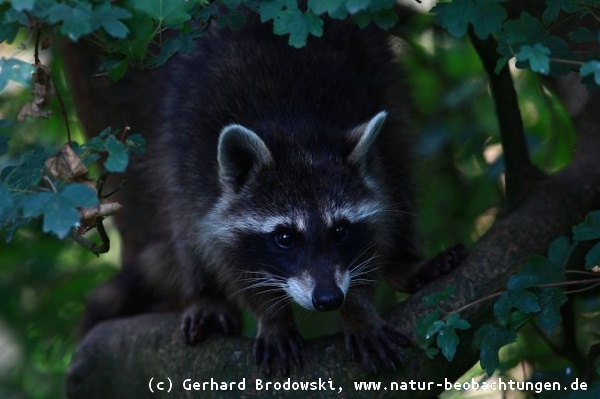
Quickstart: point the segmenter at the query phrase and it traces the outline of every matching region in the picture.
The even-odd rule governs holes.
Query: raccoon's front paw
[[[263,372],[267,375],[271,375],[271,364],[276,357],[280,367],[281,374],[285,375],[289,375],[290,367],[290,359],[297,365],[301,365],[302,361],[301,352],[303,343],[300,335],[294,325],[290,327],[282,330],[278,329],[274,329],[260,332],[255,339],[254,348],[254,355],[256,363],[261,366]]]
[[[395,370],[403,361],[399,347],[404,347],[410,345],[410,340],[395,328],[388,323],[382,322],[374,328],[348,329],[345,332],[345,337],[346,349],[352,360],[357,361],[365,372],[375,374],[377,373],[379,364],[388,370]]]
[[[443,251],[427,261],[420,267],[418,272],[413,278],[411,282],[412,291],[415,292],[430,282],[435,280],[442,275],[447,274],[458,266],[468,255],[468,251],[462,244],[458,244]]]
[[[239,316],[229,307],[227,303],[221,300],[215,300],[208,299],[195,301],[183,311],[181,329],[184,341],[188,344],[192,345],[205,339],[211,332],[220,332],[226,334],[232,334],[239,333],[240,329],[240,323]]]

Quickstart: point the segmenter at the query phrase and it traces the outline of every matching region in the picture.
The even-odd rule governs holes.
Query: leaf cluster
[[[73,172],[78,169],[74,164],[80,161],[88,165],[105,155],[104,167],[107,172],[123,172],[128,164],[129,154],[143,152],[145,141],[138,135],[133,135],[120,142],[109,128],[82,146],[73,143],[72,147],[77,154],[75,160],[65,161],[66,156],[64,151],[48,147],[38,146],[24,153],[15,164],[3,168],[0,174],[0,229],[6,231],[6,240],[10,241],[16,229],[25,225],[38,218],[43,218],[42,231],[53,234],[62,239],[68,236],[72,229],[80,225],[83,209],[99,206],[103,197],[94,180],[89,180],[85,164],[81,172]],[[55,163],[66,163],[66,167],[55,167]]]
[[[590,212],[583,223],[573,227],[572,241],[565,237],[559,237],[550,244],[547,256],[532,256],[517,274],[513,275],[506,284],[506,291],[491,295],[481,300],[496,299],[493,308],[494,321],[481,325],[474,334],[473,346],[479,350],[481,367],[490,375],[499,367],[500,361],[498,353],[501,348],[516,341],[518,332],[531,320],[547,336],[551,335],[562,322],[561,307],[568,301],[566,287],[572,285],[582,285],[584,290],[591,289],[600,285],[600,276],[592,271],[599,263],[600,242],[594,245],[586,252],[584,270],[579,272],[587,277],[583,280],[567,281],[567,267],[574,263],[574,250],[585,242],[600,240],[600,211]],[[436,355],[441,351],[448,362],[452,360],[459,342],[456,330],[470,329],[470,324],[460,317],[460,313],[471,305],[467,305],[456,311],[446,312],[439,305],[451,296],[453,289],[450,287],[443,291],[424,298],[424,303],[437,308],[417,323],[416,331],[419,345],[430,358]]]
[[[324,16],[336,19],[344,19],[351,17],[361,28],[372,22],[383,28],[391,28],[398,18],[393,10],[394,0],[311,0],[305,3],[292,0],[214,0],[125,0],[121,2],[106,0],[87,1],[83,0],[28,0],[4,2],[0,7],[0,42],[13,42],[21,27],[53,29],[55,33],[75,41],[85,38],[95,44],[107,55],[103,67],[112,79],[117,79],[123,76],[130,65],[152,68],[161,66],[177,52],[188,52],[194,50],[194,39],[199,38],[212,20],[220,26],[229,25],[236,29],[246,20],[247,12],[241,11],[245,8],[259,14],[263,22],[272,21],[275,35],[289,35],[289,44],[296,47],[304,46],[309,35],[321,37]],[[0,75],[0,83],[12,77]]]
[[[589,51],[577,51],[576,45],[597,45],[600,41],[600,0],[545,0],[541,18],[537,18],[525,11],[510,19],[505,6],[506,0],[454,0],[450,2],[437,4],[432,10],[435,14],[435,20],[454,37],[462,37],[471,29],[478,38],[485,39],[492,34],[498,41],[498,52],[501,56],[496,67],[497,71],[504,67],[511,58],[516,58],[518,67],[527,68],[544,75],[563,76],[573,70],[578,71],[591,89],[600,85],[600,55]],[[557,35],[553,33],[567,21],[580,20],[585,18],[593,22],[586,26],[577,25],[563,35]]]
[[[213,20],[218,26],[230,25],[235,29],[245,21],[249,12],[258,13],[262,22],[272,22],[274,34],[287,35],[289,44],[296,47],[304,46],[309,36],[322,37],[324,18],[351,19],[362,28],[372,23],[384,29],[392,28],[398,20],[394,0],[310,0],[303,2],[292,0],[171,0],[125,0],[118,2],[107,0],[10,0],[0,5],[0,42],[13,42],[20,28],[49,28],[73,41],[84,38],[94,43],[107,55],[103,67],[112,79],[117,79],[123,76],[130,65],[152,68],[161,66],[176,53],[193,51],[195,39],[201,36]],[[463,36],[471,29],[481,39],[493,35],[498,41],[499,58],[497,69],[504,67],[511,58],[516,57],[518,65],[546,75],[561,76],[576,69],[591,88],[600,85],[600,60],[598,54],[576,50],[575,45],[599,43],[600,37],[598,25],[576,26],[563,37],[551,33],[566,20],[587,18],[597,22],[600,18],[600,0],[546,0],[540,19],[525,11],[515,18],[509,18],[505,0],[454,0],[439,3],[432,9],[436,22],[457,38]],[[11,78],[1,72],[0,82]]]

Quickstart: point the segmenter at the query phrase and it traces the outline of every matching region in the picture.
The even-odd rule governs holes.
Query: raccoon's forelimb
[[[289,305],[274,315],[259,317],[258,324],[258,330],[253,349],[254,357],[257,364],[262,368],[263,372],[267,375],[271,374],[271,365],[276,357],[278,361],[282,375],[289,375],[291,361],[298,366],[302,364],[301,350],[303,345],[303,341],[293,319],[293,315]]]
[[[380,366],[388,370],[395,370],[402,362],[401,347],[410,345],[410,340],[393,326],[381,319],[371,301],[373,287],[363,286],[350,291],[346,301],[340,311],[340,315],[344,323],[344,330],[346,349],[351,359],[358,362],[364,371],[373,374],[377,373]]]
[[[240,332],[241,327],[239,314],[231,308],[223,298],[205,297],[206,298],[196,299],[185,308],[182,315],[181,331],[185,342],[191,345],[199,342],[203,340],[212,332],[220,332],[226,334],[236,334]]]

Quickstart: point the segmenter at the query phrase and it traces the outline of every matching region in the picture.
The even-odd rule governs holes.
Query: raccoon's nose
[[[344,295],[342,291],[337,287],[331,287],[333,288],[321,289],[317,289],[313,292],[312,299],[313,306],[320,311],[330,311],[338,309],[344,301]]]

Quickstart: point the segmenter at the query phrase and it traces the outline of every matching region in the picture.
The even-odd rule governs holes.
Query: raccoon
[[[395,368],[401,361],[399,347],[408,340],[378,315],[372,300],[375,279],[379,274],[395,288],[405,287],[421,259],[415,237],[410,142],[410,104],[402,73],[385,33],[372,26],[362,29],[346,21],[326,20],[322,38],[310,37],[305,48],[290,48],[285,37],[274,36],[271,26],[251,16],[240,29],[211,26],[192,53],[176,55],[165,67],[151,73],[133,72],[115,85],[71,79],[87,130],[99,131],[103,124],[126,123],[149,140],[147,154],[133,159],[126,186],[118,193],[126,208],[117,222],[123,238],[123,269],[91,296],[84,322],[85,330],[105,319],[148,311],[182,309],[182,334],[186,342],[193,345],[213,332],[236,333],[241,326],[233,303],[248,309],[256,316],[258,326],[254,347],[255,362],[269,375],[276,361],[285,375],[294,363],[300,363],[302,341],[293,318],[292,303],[316,312],[339,311],[350,356],[369,372]],[[82,76],[83,63],[70,62],[71,76]]]

